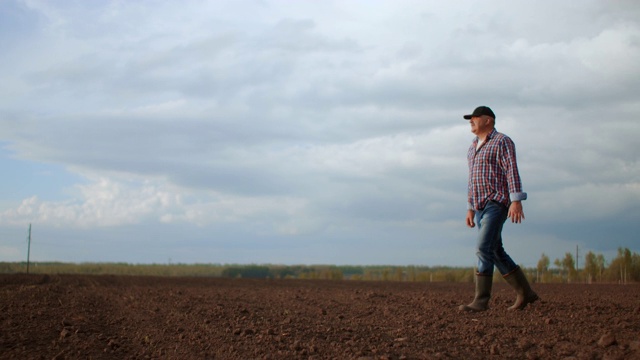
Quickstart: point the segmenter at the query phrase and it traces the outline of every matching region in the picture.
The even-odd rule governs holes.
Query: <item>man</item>
[[[508,310],[524,309],[528,304],[538,301],[538,296],[531,288],[523,271],[504,250],[501,232],[507,217],[513,223],[519,223],[525,219],[521,202],[527,198],[527,194],[523,192],[516,160],[515,145],[509,137],[495,130],[495,115],[489,107],[479,106],[470,114],[462,117],[470,121],[471,131],[476,135],[468,151],[469,176],[468,189],[468,209],[466,217],[466,225],[472,228],[478,225],[478,240],[477,245],[478,267],[476,275],[476,288],[475,297],[472,303],[460,306],[460,310],[469,311],[487,311],[491,294],[494,265],[505,279],[515,290],[517,294],[516,301]]]

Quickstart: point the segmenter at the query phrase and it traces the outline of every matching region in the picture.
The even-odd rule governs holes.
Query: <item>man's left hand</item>
[[[510,204],[510,205],[508,213],[508,218],[510,218],[513,224],[514,223],[521,223],[525,218],[522,206],[521,201],[515,201]]]

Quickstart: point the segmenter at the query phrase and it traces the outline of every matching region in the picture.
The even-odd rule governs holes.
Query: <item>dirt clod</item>
[[[66,328],[64,329],[60,332],[60,339],[63,339],[69,336],[71,332],[67,329]]]
[[[616,344],[616,339],[615,337],[611,332],[603,334],[598,341],[598,345],[605,348],[613,345]]]

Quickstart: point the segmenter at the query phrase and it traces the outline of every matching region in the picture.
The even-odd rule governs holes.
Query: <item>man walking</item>
[[[523,191],[516,160],[515,144],[509,137],[495,130],[495,115],[489,107],[479,106],[470,114],[462,117],[470,121],[471,131],[476,135],[469,149],[467,157],[469,166],[467,226],[472,228],[478,225],[478,238],[477,245],[478,267],[476,275],[476,286],[475,297],[472,303],[460,306],[460,310],[469,311],[486,311],[491,295],[493,274],[495,266],[503,277],[515,290],[517,294],[516,301],[508,310],[524,309],[528,304],[538,301],[538,296],[531,288],[523,271],[504,250],[502,236],[503,225],[507,219],[511,219],[512,223],[519,223],[525,219],[521,202],[527,198],[527,194]]]

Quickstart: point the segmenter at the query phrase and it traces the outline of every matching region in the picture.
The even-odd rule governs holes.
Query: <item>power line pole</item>
[[[30,257],[30,252],[31,234],[31,224],[29,224],[28,235],[28,245],[27,262],[27,274],[29,273]]]

